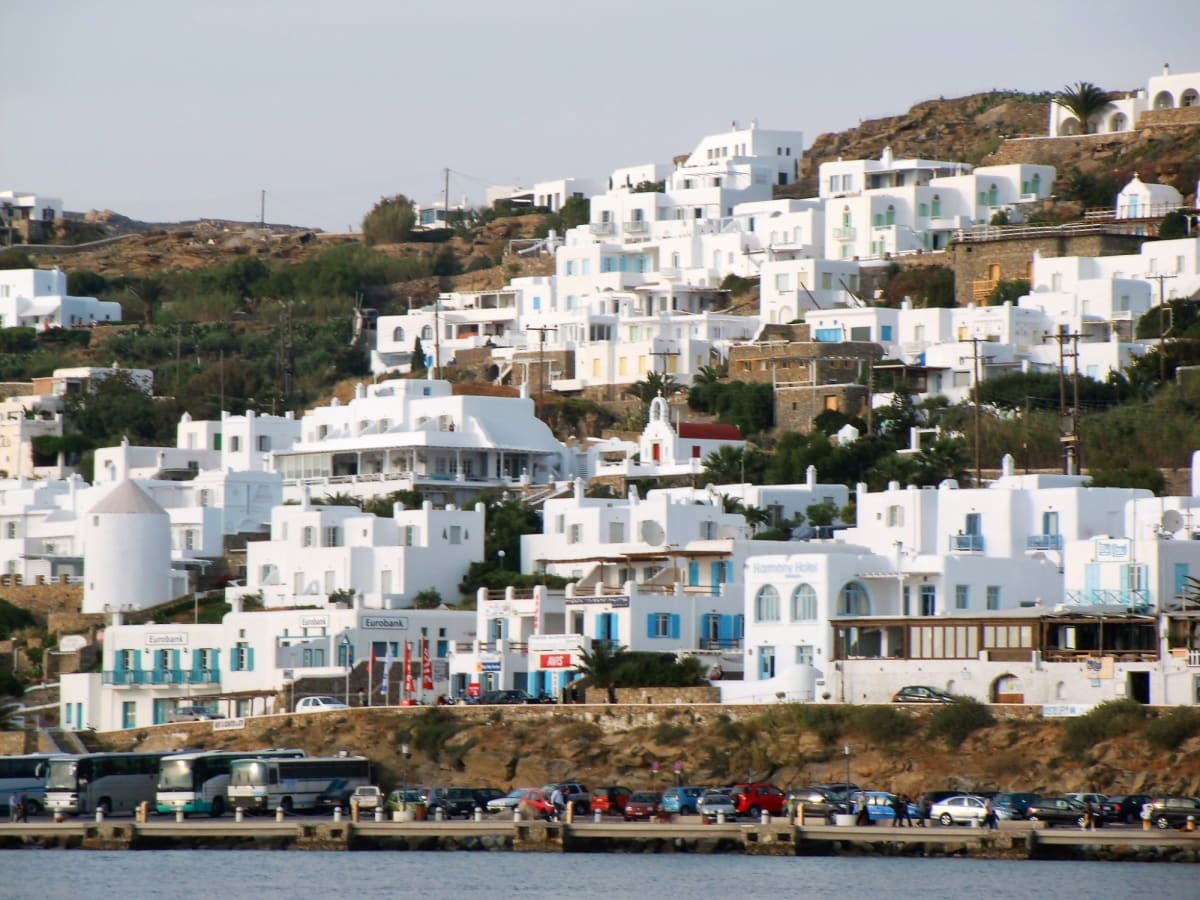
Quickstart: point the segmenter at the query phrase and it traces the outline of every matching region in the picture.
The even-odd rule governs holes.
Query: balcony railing
[[[1193,649],[1188,651],[1187,660],[1187,665],[1190,667],[1200,667],[1200,649]]]
[[[1149,592],[1143,589],[1094,589],[1066,590],[1064,596],[1067,603],[1081,605],[1104,605],[1123,606],[1133,610],[1149,608],[1150,603]]]
[[[649,229],[649,222],[645,220],[635,220],[624,221],[623,229],[625,233],[633,235],[639,235],[648,233]]]
[[[721,639],[703,638],[699,640],[699,649],[704,650],[741,650],[743,642],[741,638],[727,638]]]
[[[107,670],[102,673],[102,683],[108,685],[160,685],[183,684],[215,684],[220,682],[219,669],[173,669],[127,670]]]
[[[1027,535],[1026,544],[1026,550],[1052,550],[1059,551],[1063,549],[1063,539],[1061,534]]]
[[[833,229],[833,235],[834,239],[840,241],[852,241],[856,239],[857,232],[854,227],[847,226]]]
[[[589,228],[591,234],[598,236],[611,235],[614,230],[614,225],[611,221],[607,222],[598,222],[590,223]]]
[[[958,534],[949,536],[949,550],[952,552],[982,552],[984,549],[984,539],[982,535],[974,534]]]

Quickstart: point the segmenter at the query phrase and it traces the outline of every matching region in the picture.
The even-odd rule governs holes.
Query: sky
[[[916,4],[795,0],[602,0],[442,0],[190,0],[0,0],[5,70],[0,86],[0,187],[61,197],[67,210],[110,209],[137,219],[165,222],[207,217],[257,221],[264,190],[267,221],[338,231],[355,230],[377,199],[401,192],[423,204],[441,202],[444,168],[450,168],[450,200],[482,204],[486,186],[573,177],[605,177],[615,167],[663,161],[690,151],[700,137],[755,119],[765,128],[801,130],[807,147],[819,133],[852,127],[862,119],[901,113],[920,100],[999,88],[1051,91],[1083,79],[1115,91],[1137,88],[1169,62],[1173,73],[1200,71],[1200,2],[1193,0],[1033,0]]]

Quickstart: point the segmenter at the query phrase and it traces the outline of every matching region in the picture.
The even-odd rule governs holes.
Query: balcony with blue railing
[[[1044,550],[1062,551],[1063,547],[1063,539],[1061,534],[1037,534],[1027,536],[1026,543],[1026,549],[1031,551]]]
[[[156,669],[150,670],[119,669],[102,671],[102,683],[106,685],[123,686],[189,684],[216,684],[220,682],[219,669]]]
[[[949,536],[949,548],[950,552],[982,552],[984,549],[984,540],[983,535],[975,534],[958,534]]]
[[[1149,591],[1142,589],[1106,589],[1091,588],[1085,589],[1066,590],[1064,596],[1066,603],[1083,606],[1121,606],[1133,610],[1147,610],[1150,605]]]

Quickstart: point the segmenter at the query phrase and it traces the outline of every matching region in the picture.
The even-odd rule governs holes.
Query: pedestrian
[[[615,682],[610,682],[607,688],[607,703],[612,704],[617,704],[617,698]]]
[[[550,801],[553,808],[552,818],[556,820],[560,820],[565,809],[565,798],[560,786],[556,785],[551,795]]]
[[[21,792],[18,801],[17,812],[18,810],[18,821],[23,822],[28,822],[28,804],[26,801],[26,792]]]
[[[914,805],[911,798],[906,793],[900,795],[901,808],[904,822],[910,827],[915,827],[910,807]]]
[[[928,821],[931,817],[931,810],[932,802],[927,792],[921,795],[918,805],[919,815],[919,823],[921,827],[926,827]]]
[[[855,824],[859,826],[866,826],[871,824],[870,814],[867,807],[865,795],[861,795],[857,800],[855,812],[856,819]]]
[[[360,688],[358,692],[359,706],[363,707],[367,705],[367,696],[366,691]]]
[[[985,798],[984,809],[983,824],[990,830],[998,830],[998,822],[992,797]]]
[[[1095,830],[1096,816],[1095,806],[1093,801],[1090,797],[1086,802],[1086,807],[1084,817],[1084,826],[1086,830]]]
[[[892,797],[891,805],[893,812],[893,818],[892,827],[903,827],[903,822],[905,803],[902,795],[894,794]]]
[[[10,822],[17,822],[19,819],[20,808],[22,804],[18,794],[14,792],[9,799]]]

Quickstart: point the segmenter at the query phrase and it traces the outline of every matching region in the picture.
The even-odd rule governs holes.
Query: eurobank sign
[[[359,628],[366,630],[408,630],[408,618],[404,616],[373,615],[360,617]]]

